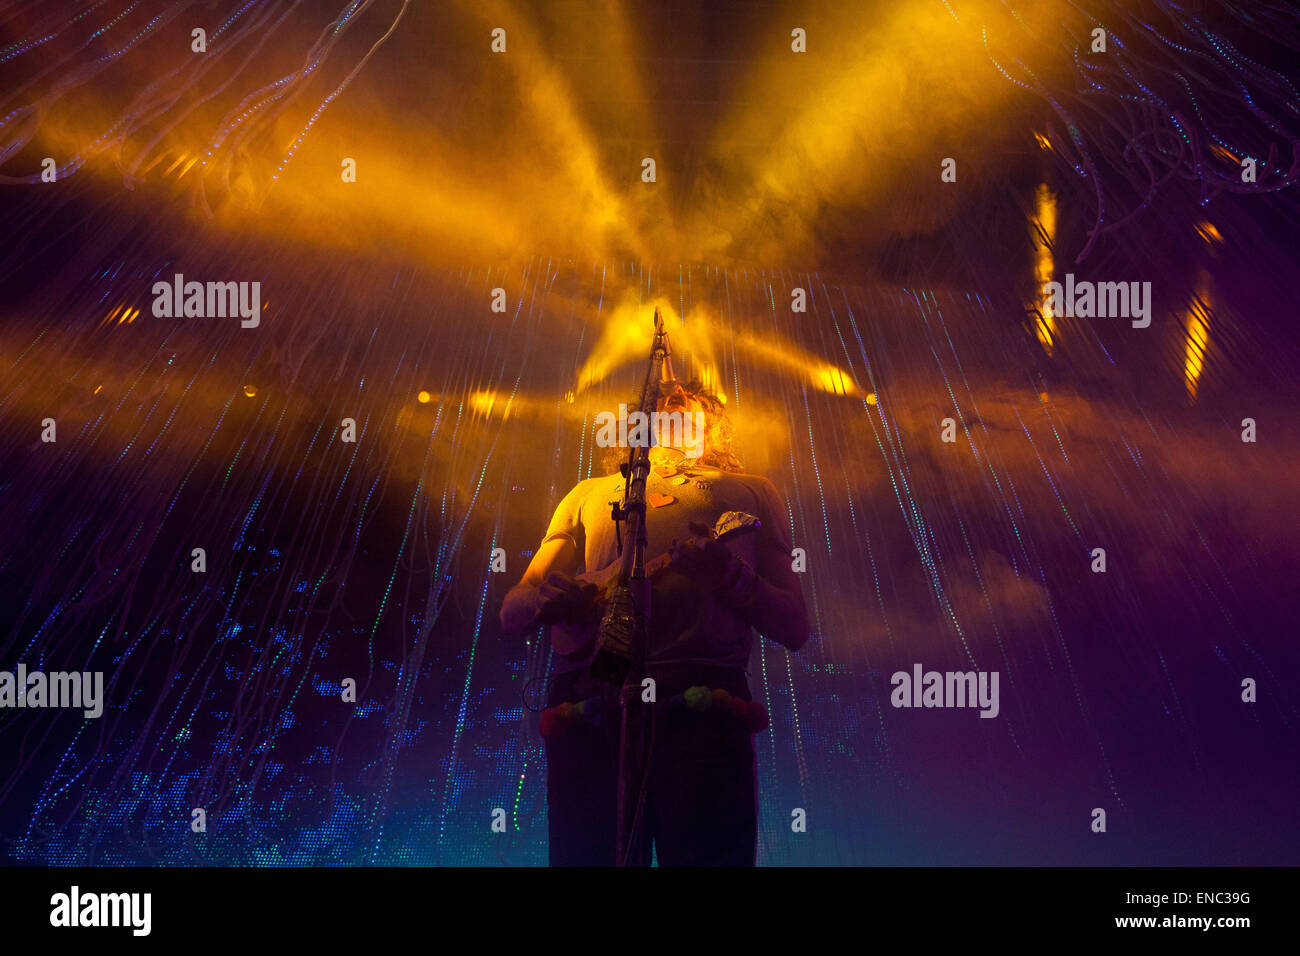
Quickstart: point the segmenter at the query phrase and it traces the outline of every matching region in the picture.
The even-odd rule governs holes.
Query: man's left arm
[[[785,511],[774,486],[767,479],[759,478],[755,487],[760,524],[755,545],[755,567],[731,552],[724,543],[711,539],[707,528],[692,526],[699,536],[673,545],[672,565],[691,576],[760,633],[792,650],[801,649],[811,634],[800,582],[791,565],[790,548],[779,523]]]
[[[755,558],[756,567],[751,568],[740,556],[734,555],[718,593],[719,599],[738,612],[744,621],[767,637],[794,651],[799,650],[810,638],[810,628],[800,580],[791,565],[791,549],[780,524],[786,513],[775,487],[767,478],[759,478],[755,490],[759,503],[759,517],[762,525],[756,533]]]

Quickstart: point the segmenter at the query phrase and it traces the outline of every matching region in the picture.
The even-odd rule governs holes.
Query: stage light
[[[1035,330],[1038,340],[1048,354],[1052,353],[1056,342],[1057,330],[1052,308],[1048,301],[1047,284],[1053,281],[1054,267],[1053,246],[1055,242],[1057,223],[1057,204],[1056,197],[1045,182],[1038,186],[1036,194],[1036,211],[1031,223],[1031,240],[1035,254],[1035,277],[1038,299],[1036,307],[1037,317]]]
[[[1221,244],[1224,240],[1222,235],[1216,227],[1207,220],[1198,224],[1196,227],[1197,232],[1207,244]]]
[[[1184,376],[1189,400],[1195,402],[1209,347],[1210,322],[1213,299],[1212,279],[1207,271],[1202,268],[1199,273],[1196,289],[1191,302],[1184,316],[1186,335],[1184,362]]]
[[[838,395],[848,395],[854,393],[854,387],[849,377],[841,370],[832,366],[827,366],[815,372],[814,381],[821,390]]]

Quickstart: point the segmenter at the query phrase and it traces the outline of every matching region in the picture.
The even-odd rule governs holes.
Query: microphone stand
[[[648,643],[652,584],[646,575],[646,483],[650,471],[651,417],[647,424],[647,441],[630,447],[628,460],[620,469],[625,479],[624,500],[610,503],[617,532],[620,522],[626,522],[627,547],[619,536],[621,570],[600,626],[597,652],[590,669],[593,676],[610,683],[621,683],[616,863],[620,866],[641,865],[644,798],[648,783],[650,755],[645,740],[651,713],[641,700],[641,682],[648,665]],[[648,369],[641,395],[640,411],[649,417],[655,413],[664,364],[671,353],[663,321],[656,308],[654,315],[655,330]]]

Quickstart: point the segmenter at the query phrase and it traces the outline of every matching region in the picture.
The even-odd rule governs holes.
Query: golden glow
[[[1223,236],[1211,222],[1203,221],[1197,225],[1196,229],[1198,233],[1205,242],[1212,245],[1224,243]]]
[[[681,258],[713,261],[738,248],[759,261],[778,259],[795,250],[816,249],[821,213],[828,207],[862,207],[887,231],[929,228],[893,199],[900,190],[914,190],[916,182],[938,182],[941,158],[957,157],[961,182],[963,152],[980,150],[1018,93],[992,66],[982,38],[987,34],[991,49],[1009,48],[1041,77],[1066,68],[1066,59],[1049,59],[1046,49],[1024,44],[1025,34],[1054,35],[1067,5],[1046,0],[1018,4],[1014,13],[997,0],[972,0],[956,3],[843,4],[820,8],[817,54],[789,55],[790,23],[777,16],[764,46],[778,55],[761,57],[748,85],[735,94],[736,109],[721,122],[710,148],[723,173],[709,203],[693,206],[683,227]],[[936,195],[940,215],[957,208],[957,190]]]
[[[706,366],[702,371],[700,375],[700,380],[705,390],[710,394],[716,396],[717,392],[717,371],[715,366]]]
[[[185,161],[187,157],[187,153],[180,153],[175,160],[167,169],[163,171],[162,175],[164,178],[171,174],[171,173],[181,162]]]
[[[1199,276],[1195,295],[1184,317],[1184,322],[1187,332],[1184,375],[1189,398],[1195,402],[1200,377],[1204,368],[1208,347],[1209,337],[1212,281],[1208,273],[1202,268]]]
[[[1216,143],[1212,143],[1208,146],[1212,152],[1221,157],[1236,165],[1240,165],[1240,160],[1227,150]]]
[[[668,330],[675,361],[675,371],[680,378],[698,377],[709,392],[726,401],[719,388],[721,381],[713,343],[730,339],[736,353],[760,365],[799,372],[816,388],[831,394],[852,395],[857,393],[851,374],[826,362],[792,342],[729,327],[723,329],[712,314],[697,305],[687,322],[682,323],[671,301],[662,298],[643,303],[634,290],[608,313],[601,333],[592,351],[578,373],[577,391],[581,392],[611,377],[617,370],[634,365],[642,369],[651,344],[653,329],[651,317],[655,308],[659,309]],[[686,371],[692,366],[699,370],[693,377]]]
[[[122,176],[195,188],[221,227],[355,250],[400,244],[435,265],[546,253],[589,261],[750,263],[806,260],[824,240],[823,211],[852,207],[890,233],[935,228],[931,209],[922,217],[894,199],[899,190],[937,178],[940,159],[960,156],[985,146],[990,130],[1008,125],[1019,91],[992,66],[990,55],[1046,84],[1071,68],[1053,44],[1026,42],[1036,36],[1056,36],[1072,7],[1063,0],[1021,0],[1013,12],[1001,0],[948,0],[945,4],[818,4],[806,54],[791,53],[788,17],[764,15],[749,73],[729,82],[710,136],[686,150],[657,125],[654,103],[664,81],[640,28],[640,10],[618,0],[586,5],[576,17],[567,5],[520,5],[501,0],[460,3],[457,16],[483,51],[455,71],[474,99],[458,118],[407,111],[385,99],[386,88],[365,71],[306,137],[283,175],[270,179],[293,135],[316,104],[310,90],[285,115],[281,130],[247,144],[247,155],[207,160],[213,128],[160,119],[158,134],[136,132],[114,157],[99,145],[88,173],[118,191]],[[42,119],[33,148],[49,155],[86,153],[119,118],[106,103],[73,101]],[[122,59],[122,88],[144,90],[189,51],[168,60]],[[439,65],[427,64],[408,79],[422,88],[440,88]],[[686,57],[700,13],[677,12]],[[508,35],[507,53],[488,53],[490,32],[500,26]],[[940,219],[959,209],[955,188],[940,193]],[[341,179],[340,158],[356,159],[356,182]],[[642,158],[656,159],[657,182],[642,181]],[[248,210],[224,201],[231,195],[248,195]],[[284,48],[285,67],[301,63]]]
[[[847,395],[852,393],[854,389],[853,383],[844,372],[832,366],[827,366],[818,370],[815,375],[814,381],[821,390],[838,395]]]
[[[1045,351],[1050,355],[1056,343],[1056,320],[1050,308],[1049,298],[1044,290],[1047,283],[1053,281],[1054,263],[1052,248],[1055,241],[1057,221],[1057,200],[1046,183],[1038,185],[1035,197],[1035,214],[1031,222],[1031,241],[1035,256],[1035,278],[1037,299],[1035,332]]]
[[[432,394],[425,390],[421,390],[417,396],[417,401],[422,404],[427,404],[432,400]]]
[[[251,384],[246,384],[243,389],[243,393],[250,398],[254,397],[257,393],[257,388]]]
[[[504,392],[492,389],[476,389],[465,394],[464,400],[469,409],[475,414],[494,417],[504,420],[522,416],[538,420],[553,420],[557,410],[555,395],[546,396]],[[583,421],[583,412],[564,403],[558,407],[567,420],[578,422]],[[430,400],[456,400],[456,396],[433,393]],[[414,409],[407,408],[413,415]]]
[[[110,312],[100,324],[101,326],[111,324],[116,316],[116,325],[131,324],[140,314],[140,309],[128,306],[124,303],[121,303]]]
[[[497,393],[493,390],[480,390],[471,393],[469,397],[469,403],[471,408],[477,412],[490,415],[497,405]]]
[[[734,335],[734,342],[738,351],[743,351],[750,357],[765,361],[771,366],[802,372],[817,387],[824,391],[836,394],[849,395],[855,394],[856,390],[850,375],[803,350],[793,343],[776,341],[748,332],[739,332]]]
[[[480,0],[469,7],[488,31],[505,23],[510,50],[496,62],[515,72],[518,89],[525,103],[524,115],[532,118],[535,142],[541,151],[559,160],[571,191],[564,197],[569,208],[577,208],[595,235],[644,257],[639,233],[628,228],[632,220],[625,207],[621,191],[614,188],[605,176],[594,136],[578,113],[579,97],[558,66],[549,59],[549,47],[528,22],[518,19],[514,9],[498,0]],[[624,183],[633,177],[626,175],[619,178]]]
[[[468,398],[469,407],[477,413],[490,416],[497,415],[504,421],[520,414],[535,418],[554,416],[556,407],[553,395],[547,400],[516,394],[512,395],[489,389],[471,392]]]
[[[674,367],[677,374],[685,379],[686,366],[679,358],[688,354],[692,361],[708,369],[713,363],[714,324],[710,316],[698,309],[687,323],[683,323],[671,301],[665,297],[643,302],[636,291],[630,289],[606,316],[602,330],[592,351],[578,373],[576,391],[581,392],[607,379],[615,370],[637,362],[643,369],[653,338],[653,312],[657,307],[668,331],[671,349],[676,357]]]
[[[1040,148],[1050,151],[1052,150],[1052,146],[1050,140],[1043,134],[1035,131],[1034,136]]]
[[[865,396],[865,400],[868,405],[875,406],[877,403],[877,394],[873,392],[869,393]]]

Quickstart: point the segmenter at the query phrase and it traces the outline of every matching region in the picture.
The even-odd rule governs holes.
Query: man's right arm
[[[500,613],[501,624],[507,633],[520,633],[537,623],[537,618],[543,604],[554,597],[563,588],[547,583],[547,577],[555,572],[571,578],[582,568],[582,559],[571,537],[552,537],[539,547],[520,581],[508,592],[503,601]]]

